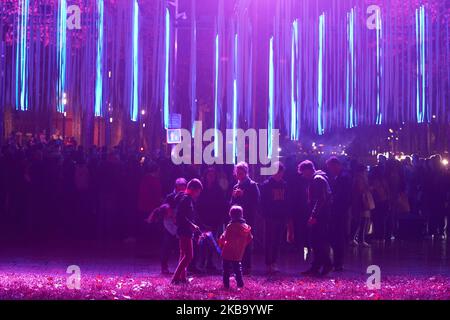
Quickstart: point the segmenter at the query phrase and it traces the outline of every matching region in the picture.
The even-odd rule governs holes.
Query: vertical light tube
[[[416,76],[416,121],[421,124],[422,115],[421,117],[420,102],[420,92],[419,88],[420,76],[420,38],[419,31],[420,27],[419,20],[419,12],[417,8],[415,13],[416,25]]]
[[[354,8],[352,8],[350,13],[347,14],[347,20],[348,18],[347,27],[347,33],[349,56],[347,59],[346,82],[346,128],[352,128],[355,126],[354,111],[354,102],[355,82],[355,78],[356,72],[355,72],[354,39]]]
[[[273,42],[273,35],[270,39],[269,50],[269,95],[268,118],[268,135],[267,137],[268,141],[267,146],[268,144],[268,157],[271,158],[273,154],[272,145],[273,127],[274,123],[273,119],[274,113],[274,65]]]
[[[191,100],[191,118],[192,136],[195,137],[195,129],[194,122],[196,121],[197,111],[196,91],[197,91],[196,81],[197,61],[197,33],[195,11],[195,0],[191,2],[193,7],[192,10],[192,15],[191,22],[192,20],[191,31],[191,53],[190,51],[191,59],[190,68],[191,68],[190,72],[191,78],[191,92],[190,96]]]
[[[425,9],[423,5],[418,9],[416,9],[416,48],[417,60],[416,75],[417,79],[416,88],[416,117],[418,123],[422,123],[425,121],[426,103],[426,80],[425,57],[426,54],[425,49]]]
[[[103,40],[104,18],[104,0],[98,0],[98,17],[97,26],[98,30],[97,47],[96,75],[95,96],[95,102],[94,113],[96,117],[102,116],[102,105],[103,83]]]
[[[164,93],[164,124],[166,130],[169,126],[169,94],[170,94],[169,89],[169,69],[170,47],[170,14],[168,9],[166,9],[165,22],[165,62]]]
[[[376,117],[376,124],[381,126],[383,119],[383,115],[381,110],[380,99],[380,84],[382,72],[381,59],[381,47],[382,27],[382,23],[380,13],[378,9],[376,19],[376,65],[377,81],[376,79],[377,87],[377,93],[376,112],[377,116]]]
[[[318,105],[317,116],[318,134],[321,135],[324,133],[323,118],[322,111],[323,113],[323,69],[324,53],[324,49],[325,41],[324,43],[325,31],[325,13],[321,14],[319,20],[319,45],[318,68]]]
[[[234,163],[236,161],[237,151],[237,131],[238,105],[237,98],[238,100],[237,93],[238,95],[237,88],[237,84],[238,62],[238,36],[239,35],[235,34],[234,41],[234,56],[233,85],[233,159]]]
[[[218,131],[219,130],[218,125],[218,93],[219,71],[219,36],[217,32],[215,39],[215,74],[214,89],[215,87],[214,94],[214,127],[215,131],[214,146],[214,154],[216,158],[218,155],[219,150]]]
[[[138,77],[139,67],[138,54],[139,40],[138,42],[139,36],[139,8],[137,0],[135,0],[133,7],[133,18],[132,41],[132,75],[131,100],[130,111],[131,121],[138,121]]]
[[[59,78],[57,90],[57,111],[61,113],[65,113],[66,95],[65,91],[66,69],[66,53],[67,19],[67,4],[66,0],[61,0],[59,5],[58,18],[58,29],[57,33],[58,45],[58,62]]]
[[[422,5],[420,8],[420,34],[421,62],[421,66],[422,88],[422,95],[421,122],[425,122],[426,104],[426,75],[425,54],[426,56],[425,49],[425,7]]]
[[[28,71],[27,64],[27,33],[29,10],[29,0],[23,0],[19,2],[20,8],[19,12],[17,30],[17,37],[16,60],[16,109],[19,110],[24,111],[28,110],[28,100],[27,75]]]
[[[296,89],[298,80],[295,76],[295,62],[298,61],[298,20],[293,21],[293,27],[291,45],[291,132],[290,137],[291,135],[291,140],[298,140],[298,119],[297,100],[295,96]]]

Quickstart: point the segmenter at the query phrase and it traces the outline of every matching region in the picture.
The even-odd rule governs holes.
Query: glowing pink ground
[[[445,241],[421,241],[417,242],[395,241],[384,246],[374,245],[370,248],[348,248],[344,273],[332,273],[326,278],[308,278],[300,276],[300,272],[310,267],[310,261],[301,260],[296,252],[285,252],[280,256],[279,267],[283,273],[269,279],[265,274],[264,256],[258,253],[254,257],[254,276],[244,278],[246,287],[241,291],[236,290],[234,279],[230,290],[223,290],[220,274],[194,277],[188,286],[170,286],[170,277],[159,276],[160,265],[158,255],[141,255],[119,246],[108,249],[54,249],[39,250],[26,248],[10,248],[6,250],[0,250],[0,299],[182,299],[268,299],[272,300],[309,299],[450,299],[450,246]],[[381,290],[369,290],[366,286],[367,275],[366,270],[369,265],[378,265],[381,270]],[[79,265],[81,270],[81,290],[71,290],[67,288],[67,279],[66,268],[71,265]],[[173,255],[170,261],[171,270],[175,269],[176,259]]]
[[[0,299],[123,299],[223,299],[232,300],[241,299],[245,300],[258,299],[290,300],[317,299],[366,299],[370,300],[387,299],[450,299],[450,278],[444,276],[426,277],[391,276],[382,278],[382,288],[378,290],[368,290],[365,284],[365,277],[361,276],[355,279],[332,277],[321,279],[281,276],[272,279],[262,276],[247,277],[245,288],[240,291],[235,288],[228,290],[222,288],[220,276],[209,276],[192,278],[189,285],[176,286],[170,285],[170,278],[158,276],[126,275],[122,276],[82,275],[80,290],[69,290],[66,285],[67,275],[50,276],[43,273],[6,273],[0,272]]]

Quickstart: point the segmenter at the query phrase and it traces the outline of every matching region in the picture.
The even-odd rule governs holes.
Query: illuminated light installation
[[[96,75],[95,96],[95,103],[94,112],[96,117],[102,116],[102,105],[103,83],[103,63],[102,65],[103,59],[103,39],[104,17],[104,0],[98,0],[98,19],[97,26],[98,30],[97,47]]]
[[[348,46],[349,54],[347,58],[346,81],[346,120],[345,124],[346,128],[353,128],[356,124],[354,106],[354,96],[356,84],[355,55],[355,44],[354,40],[355,20],[355,11],[353,7],[350,13],[347,14],[347,32]]]
[[[164,126],[167,130],[169,126],[169,111],[170,113],[169,106],[169,69],[170,47],[170,14],[168,9],[166,9],[165,20],[165,59],[164,92]]]
[[[269,93],[268,91],[269,96],[268,117],[268,136],[267,134],[268,141],[267,146],[268,144],[268,157],[271,158],[273,153],[272,150],[272,140],[274,121],[274,65],[273,42],[273,35],[270,39],[269,50]]]
[[[445,68],[445,62],[450,61],[449,22],[443,2],[429,1],[405,5],[397,4],[373,11],[369,18],[378,25],[374,30],[367,27],[365,10],[367,6],[361,2],[350,1],[346,4],[333,0],[318,6],[315,1],[304,1],[298,6],[288,5],[280,10],[278,24],[274,24],[274,33],[266,34],[265,64],[268,60],[269,37],[274,36],[274,126],[293,140],[296,133],[318,132],[318,82],[319,16],[325,11],[326,36],[323,66],[323,107],[322,116],[325,133],[355,126],[362,127],[377,124],[395,124],[425,122],[448,123],[450,118],[449,105],[449,68]],[[122,6],[109,6],[105,0],[90,1],[88,5],[82,31],[67,31],[67,40],[64,33],[66,20],[61,12],[72,2],[67,1],[49,1],[48,14],[42,15],[36,1],[17,0],[12,7],[4,12],[1,23],[7,27],[1,40],[3,81],[0,85],[0,108],[10,105],[19,110],[53,111],[74,110],[78,116],[84,109],[93,117],[102,113],[107,122],[112,113],[121,112],[130,117],[133,50],[133,0]],[[257,26],[253,21],[263,8],[253,7],[249,15],[236,21],[230,21],[231,12],[217,8],[217,31],[212,34],[208,53],[202,51],[201,58],[214,63],[214,41],[219,40],[219,59],[217,69],[216,80],[215,112],[207,115],[211,125],[221,129],[232,128],[233,113],[233,37],[238,33],[237,111],[237,123],[253,127],[267,126],[268,88],[268,65],[263,64],[264,71],[248,68],[248,49],[258,49],[261,36],[253,37],[251,32],[259,34],[259,28],[247,29],[246,24]],[[163,128],[172,110],[172,71],[174,42],[165,40],[173,37],[173,21],[169,22],[167,9],[172,10],[167,1],[158,1],[157,24],[143,28],[144,18],[151,14],[139,4],[139,63],[139,99],[138,118],[144,105],[150,117],[160,116],[158,125]],[[127,41],[106,32],[110,22],[127,35]],[[103,49],[99,40],[101,19],[100,8],[103,3],[104,8]],[[110,102],[115,105],[114,112],[106,104],[106,92],[110,90],[124,94],[113,95]],[[187,108],[179,107],[188,127],[192,112]],[[197,90],[197,101],[209,99],[207,90]],[[251,96],[251,109],[247,103],[248,87],[260,92]],[[183,83],[188,96],[191,89],[189,74]],[[116,19],[119,8],[126,9],[126,19]],[[153,35],[143,48],[144,32]],[[266,100],[263,115],[256,104]],[[75,101],[71,107],[64,106],[64,92],[68,101]],[[183,61],[189,61],[189,50],[182,53]],[[293,76],[298,92],[289,88]],[[141,64],[143,55],[154,64]],[[141,90],[143,84],[151,91],[148,95]],[[209,75],[197,73],[197,80]],[[101,61],[98,52],[102,49],[104,54]],[[268,21],[277,12],[269,12]],[[169,53],[168,66],[164,59]],[[123,57],[128,63],[123,67]],[[219,0],[223,8],[225,0]],[[175,14],[170,10],[170,19]],[[197,49],[197,61],[200,53]]]
[[[232,122],[233,129],[232,127],[233,135],[233,159],[234,163],[236,161],[237,151],[237,120],[238,114],[237,116],[238,110],[237,82],[238,64],[238,36],[239,35],[235,34],[234,39],[234,57],[233,80],[233,124]]]
[[[416,114],[418,123],[422,123],[425,121],[426,103],[426,96],[425,92],[426,88],[426,81],[425,58],[425,9],[423,5],[418,9],[416,9],[416,32],[417,54],[417,76],[416,99]]]
[[[67,4],[66,0],[61,0],[59,4],[58,17],[58,23],[57,38],[58,50],[57,61],[59,73],[59,79],[57,87],[57,111],[61,113],[65,113],[65,100],[66,96],[65,92],[66,78],[66,52],[67,30]]]
[[[324,133],[323,116],[323,66],[324,62],[325,30],[325,13],[322,13],[319,18],[319,45],[318,68],[318,103],[317,122],[318,134],[321,135]]]
[[[138,120],[138,108],[139,110],[138,101],[138,75],[139,69],[138,52],[139,40],[138,42],[139,34],[139,8],[137,0],[135,0],[133,7],[133,18],[132,41],[132,74],[131,95],[130,114],[132,122]]]
[[[19,110],[24,111],[28,110],[28,91],[27,80],[28,76],[27,59],[27,30],[28,26],[29,6],[29,0],[21,0],[20,3],[20,8],[19,12],[17,29],[16,72],[16,109]]]
[[[219,128],[218,117],[219,110],[218,103],[219,105],[218,98],[219,76],[219,36],[220,35],[216,34],[215,41],[215,69],[214,77],[215,75],[214,86],[214,127],[215,131],[214,146],[214,153],[215,157],[217,157],[219,152],[219,141],[218,132]]]
[[[376,114],[376,124],[381,125],[383,121],[383,115],[381,111],[380,98],[380,84],[381,78],[383,74],[383,71],[381,63],[382,51],[381,47],[382,31],[382,22],[380,14],[380,11],[377,11],[376,22],[376,65],[377,81],[376,79],[377,87],[377,91]]]
[[[298,135],[299,131],[298,124],[298,115],[297,102],[295,94],[298,89],[298,83],[299,81],[297,77],[295,77],[295,64],[298,59],[298,20],[293,21],[293,27],[291,45],[291,131],[290,136],[291,140],[298,140]],[[297,97],[298,100],[298,94]]]

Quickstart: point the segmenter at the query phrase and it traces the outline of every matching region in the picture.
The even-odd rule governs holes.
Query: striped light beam
[[[238,105],[237,98],[238,100],[237,84],[238,62],[238,36],[239,35],[235,34],[234,41],[234,55],[233,86],[233,124],[232,122],[233,128],[232,130],[233,134],[233,159],[234,163],[236,161],[237,151],[237,131]]]
[[[190,86],[191,91],[190,95],[191,101],[191,116],[192,132],[192,136],[195,137],[195,129],[194,122],[196,121],[197,111],[197,96],[196,98],[197,90],[197,72],[196,74],[197,68],[197,31],[195,11],[195,0],[192,2],[193,6],[192,12],[193,11],[192,17],[191,36],[191,49],[190,56],[191,60],[190,67],[191,68],[190,73],[191,79],[190,83],[191,87]]]
[[[425,95],[426,87],[425,51],[425,9],[423,5],[418,9],[416,9],[416,32],[417,54],[417,78],[416,101],[416,115],[418,123],[422,123],[425,121],[426,103],[426,93]]]
[[[61,0],[59,4],[58,19],[57,41],[58,45],[58,56],[57,56],[59,75],[59,79],[57,89],[57,111],[61,113],[65,113],[66,97],[65,89],[66,81],[66,52],[67,30],[67,4],[66,0]]]
[[[293,27],[291,45],[291,131],[290,136],[291,140],[298,140],[298,116],[297,101],[298,97],[295,96],[296,90],[298,84],[298,80],[295,76],[295,64],[298,59],[298,20],[293,21]]]
[[[135,0],[133,7],[133,18],[132,41],[132,77],[130,113],[131,120],[135,122],[138,120],[138,81],[139,63],[138,59],[139,35],[139,8],[137,0]]]
[[[165,129],[169,129],[169,111],[170,113],[169,106],[169,69],[170,47],[170,14],[168,9],[166,9],[165,22],[165,65],[164,88],[164,125]]]
[[[354,41],[355,19],[355,11],[353,7],[347,15],[347,35],[349,55],[347,59],[346,82],[346,128],[352,128],[355,126],[354,111],[354,103],[355,81],[356,72],[355,71],[355,45]]]
[[[28,110],[28,96],[27,75],[28,71],[27,64],[27,33],[29,10],[29,0],[23,0],[19,2],[20,9],[19,12],[17,30],[17,41],[16,68],[16,109],[19,110],[24,111]]]
[[[216,158],[219,154],[219,151],[218,130],[219,130],[218,126],[220,125],[218,124],[219,110],[218,105],[219,101],[218,97],[219,77],[219,36],[220,35],[216,34],[215,41],[215,66],[214,71],[215,69],[214,92],[214,127],[215,131],[214,148],[214,154]]]
[[[325,29],[325,13],[322,13],[319,18],[319,45],[318,68],[318,103],[317,118],[318,134],[321,135],[324,133],[323,116],[323,65],[324,61]]]
[[[267,142],[268,148],[268,158],[272,158],[273,153],[272,140],[274,121],[274,83],[274,64],[273,41],[273,35],[270,39],[269,48],[269,95],[268,118],[268,144]]]
[[[381,125],[383,121],[383,115],[381,110],[380,93],[380,84],[383,70],[382,69],[381,61],[382,51],[381,47],[382,31],[382,21],[379,10],[377,10],[376,25],[376,57],[377,79],[377,88],[376,117],[376,124]]]
[[[98,117],[102,116],[102,104],[103,82],[103,40],[104,18],[104,0],[98,0],[98,17],[97,26],[98,30],[97,47],[96,75],[95,95],[95,99],[94,114]]]

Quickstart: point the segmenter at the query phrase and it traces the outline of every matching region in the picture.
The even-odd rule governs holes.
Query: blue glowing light
[[[425,120],[426,104],[426,80],[425,57],[425,9],[423,5],[418,9],[416,9],[416,31],[417,53],[417,78],[416,101],[416,112],[417,122],[422,124]]]
[[[138,42],[139,34],[139,8],[137,0],[135,0],[133,8],[133,19],[132,42],[132,76],[131,97],[130,114],[132,122],[138,120],[138,76],[139,69],[138,52],[139,40]]]
[[[235,34],[234,41],[234,56],[233,87],[233,159],[234,163],[236,161],[237,151],[237,115],[238,111],[237,94],[237,84],[238,60],[238,36],[239,35]]]
[[[220,35],[216,34],[215,41],[215,76],[214,89],[215,87],[214,94],[214,127],[215,131],[214,148],[214,154],[217,158],[219,151],[218,130],[218,93],[219,71],[219,36]]]
[[[350,13],[347,14],[348,21],[347,28],[347,33],[349,54],[349,58],[347,59],[346,82],[346,128],[352,128],[355,126],[354,111],[354,99],[356,70],[355,69],[355,44],[354,40],[355,18],[355,12],[353,7]]]
[[[102,104],[103,82],[103,67],[102,63],[103,59],[103,38],[104,16],[104,0],[98,0],[98,17],[97,26],[98,30],[97,47],[96,75],[95,96],[95,100],[94,113],[96,117],[102,116]]]
[[[298,118],[297,101],[295,95],[296,89],[298,85],[298,80],[295,76],[295,62],[298,61],[298,20],[293,21],[293,27],[291,45],[291,132],[290,134],[291,140],[298,140]]]
[[[377,109],[376,124],[378,125],[382,124],[383,119],[383,115],[381,111],[380,102],[380,82],[382,74],[381,56],[382,56],[381,44],[382,32],[382,22],[381,18],[380,13],[381,12],[377,11],[377,15],[376,20],[377,18],[376,27],[376,51],[377,73],[377,98],[376,111]]]
[[[192,4],[191,32],[191,49],[190,56],[191,60],[190,67],[191,68],[190,73],[191,77],[190,82],[191,88],[191,92],[190,96],[191,100],[191,112],[192,136],[195,137],[195,129],[194,122],[196,121],[197,111],[197,88],[196,84],[197,76],[196,72],[197,70],[197,29],[196,22],[195,5],[195,1],[193,1]]]
[[[272,150],[273,149],[272,144],[273,128],[274,120],[273,122],[274,114],[274,65],[273,42],[273,37],[271,37],[269,47],[269,95],[268,118],[268,157],[271,158],[273,153]]]
[[[58,31],[57,35],[58,49],[58,56],[59,78],[57,90],[57,111],[61,113],[65,113],[65,108],[66,100],[65,93],[66,71],[66,61],[67,21],[67,4],[66,0],[61,0],[60,2],[58,14]]]
[[[319,45],[318,68],[318,105],[317,116],[318,134],[322,135],[324,133],[323,118],[323,71],[324,56],[325,34],[325,13],[322,13],[319,18]]]
[[[426,68],[425,59],[425,54],[426,56],[425,49],[425,8],[422,4],[421,8],[421,15],[420,13],[421,21],[421,61],[422,91],[422,111],[421,109],[422,117],[422,122],[424,121],[426,109],[426,73],[425,66]]]
[[[170,47],[170,14],[168,9],[166,9],[165,22],[165,62],[164,93],[164,124],[166,130],[169,126],[169,69]]]
[[[27,63],[27,32],[29,9],[29,0],[21,0],[20,3],[20,9],[19,13],[17,31],[18,37],[16,63],[16,109],[23,111],[28,110],[28,99],[27,76],[28,72]]]

